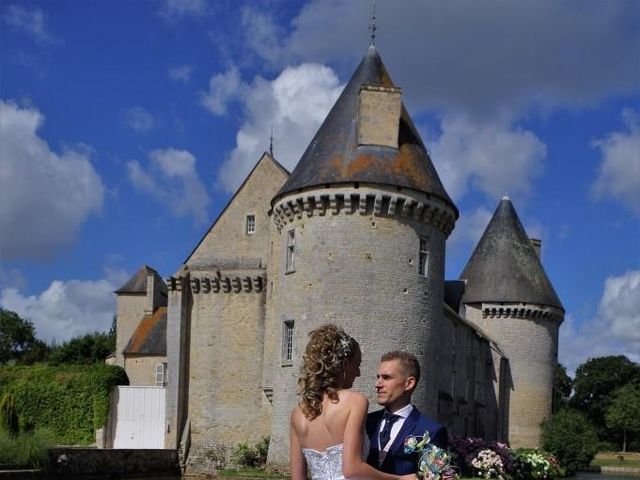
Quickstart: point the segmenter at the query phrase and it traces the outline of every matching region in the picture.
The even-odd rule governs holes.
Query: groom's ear
[[[414,390],[417,383],[416,377],[412,376],[408,376],[405,380],[405,391],[412,391]]]

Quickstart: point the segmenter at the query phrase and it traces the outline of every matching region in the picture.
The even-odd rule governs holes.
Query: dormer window
[[[246,217],[246,233],[247,235],[251,235],[255,233],[256,227],[255,215],[249,213]]]

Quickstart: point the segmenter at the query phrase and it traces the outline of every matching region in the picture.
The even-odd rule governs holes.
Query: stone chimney
[[[374,145],[398,148],[399,123],[401,112],[401,89],[394,87],[387,87],[368,85],[362,85],[359,96],[357,134],[358,138],[358,145]]]
[[[147,275],[146,298],[144,311],[144,315],[150,315],[154,312],[155,306],[155,297],[156,293],[155,291],[156,287],[155,274],[150,271]]]
[[[539,259],[541,258],[541,253],[542,243],[541,239],[531,238],[529,240],[536,254]]]

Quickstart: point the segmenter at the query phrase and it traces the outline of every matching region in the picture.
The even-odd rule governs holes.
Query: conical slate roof
[[[564,309],[527,235],[510,200],[505,196],[500,203],[459,279],[467,281],[462,303],[494,302],[521,302],[555,307]]]
[[[358,145],[356,131],[360,88],[364,85],[395,87],[375,47],[371,45],[365,56],[288,179],[274,199],[273,203],[284,194],[310,187],[339,183],[368,182],[410,188],[437,196],[455,207],[444,188],[415,127],[403,104],[401,111],[398,144],[398,148],[382,146]]]

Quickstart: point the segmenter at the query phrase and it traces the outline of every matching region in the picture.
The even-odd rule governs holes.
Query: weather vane
[[[375,47],[375,33],[377,28],[376,27],[376,17],[375,13],[376,7],[376,1],[374,0],[372,3],[372,12],[371,23],[369,29],[371,32],[371,45]]]
[[[270,144],[269,149],[270,155],[273,159],[273,124],[271,127]]]

